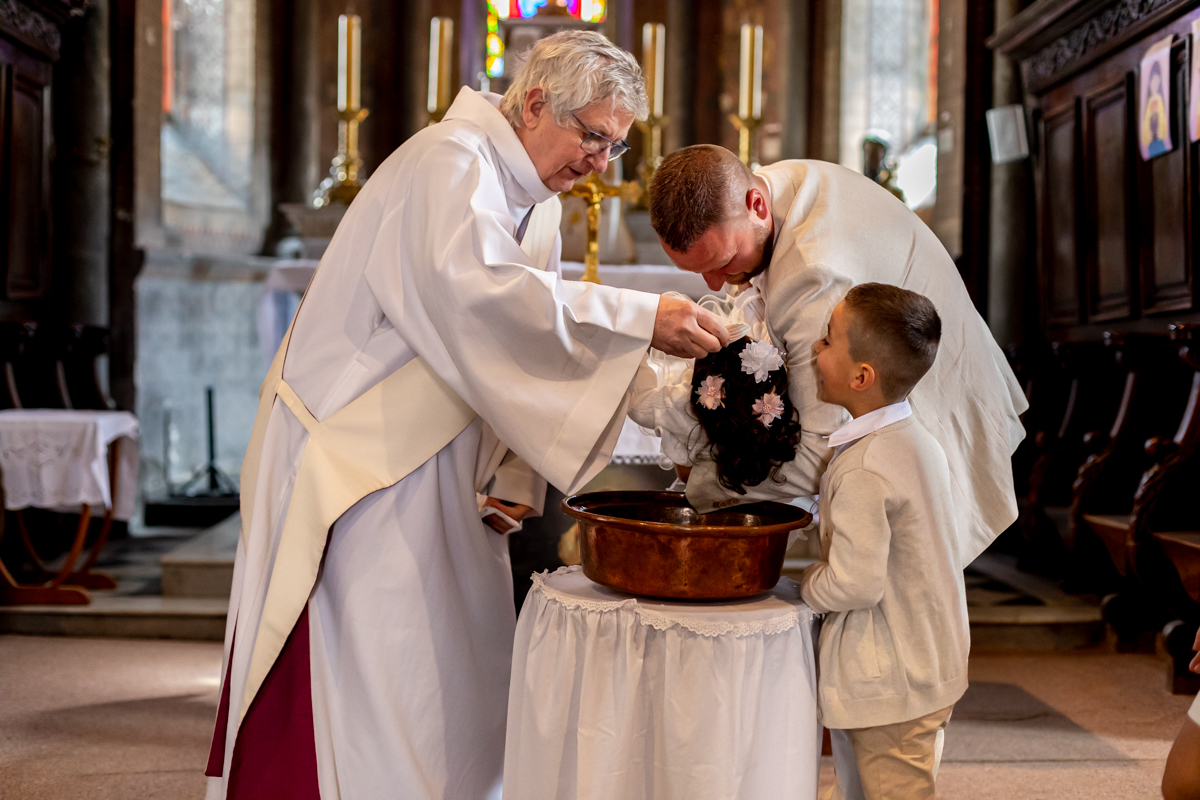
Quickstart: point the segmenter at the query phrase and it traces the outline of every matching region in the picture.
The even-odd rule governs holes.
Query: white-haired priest
[[[539,513],[548,480],[567,493],[578,489],[606,465],[625,416],[626,392],[649,345],[687,358],[718,350],[726,336],[716,319],[691,303],[651,294],[560,280],[557,194],[623,152],[631,123],[648,115],[643,79],[633,57],[594,32],[559,33],[538,43],[504,98],[463,88],[442,122],[413,136],[381,165],[349,209],[333,238],[262,388],[259,412],[242,470],[242,530],[234,574],[218,720],[208,767],[210,799],[483,798],[501,777],[514,615],[506,539],[481,521],[477,492],[513,519]]]

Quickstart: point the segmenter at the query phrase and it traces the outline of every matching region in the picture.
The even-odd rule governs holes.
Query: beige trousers
[[[836,784],[825,797],[840,800],[932,800],[935,796],[935,780],[940,760],[944,729],[949,720],[953,706],[910,721],[861,729],[831,730],[834,752]]]

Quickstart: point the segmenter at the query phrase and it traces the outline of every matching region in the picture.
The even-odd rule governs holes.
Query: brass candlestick
[[[662,131],[669,123],[669,119],[665,116],[657,116],[651,115],[646,121],[637,121],[637,125],[642,132],[645,151],[638,169],[644,191],[637,202],[637,208],[644,210],[648,209],[649,189],[654,173],[661,164],[663,159],[662,150]]]
[[[446,17],[433,17],[431,21],[427,107],[431,125],[440,122],[444,117],[452,103],[451,88],[453,45],[453,19]]]
[[[664,113],[665,60],[666,51],[665,44],[666,30],[664,24],[648,22],[643,25],[643,64],[649,113],[648,119],[637,123],[643,134],[644,149],[643,158],[638,170],[645,190],[636,206],[641,209],[648,209],[649,189],[654,173],[662,162],[662,130],[669,122]]]
[[[751,117],[742,117],[732,113],[729,118],[739,133],[739,160],[753,170],[759,166],[754,160],[753,143],[754,135],[758,127],[762,124],[762,120]]]
[[[361,19],[356,15],[340,15],[339,20],[339,70],[338,99],[339,119],[338,152],[331,162],[330,175],[322,181],[313,198],[313,207],[320,208],[335,202],[347,205],[356,197],[363,184],[363,163],[359,152],[358,125],[369,115],[369,110],[361,107]]]
[[[323,207],[333,202],[349,205],[361,190],[363,184],[362,175],[363,162],[358,149],[358,129],[360,122],[368,116],[369,109],[347,109],[340,112],[338,148],[338,154],[332,159],[329,176],[322,181],[313,199],[313,206],[319,208]]]
[[[581,280],[597,284],[601,283],[598,274],[599,227],[602,203],[605,199],[618,196],[629,202],[637,202],[643,193],[642,187],[638,183],[626,181],[617,186],[606,185],[597,173],[593,172],[585,179],[576,184],[562,196],[582,197],[588,204],[587,215],[587,247],[585,255],[585,274]]]

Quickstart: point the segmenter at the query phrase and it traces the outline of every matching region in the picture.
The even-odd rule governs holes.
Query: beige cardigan
[[[819,526],[822,559],[804,571],[801,597],[816,611],[826,614],[819,638],[819,704],[824,726],[832,728],[872,727],[915,719],[954,704],[966,691],[969,636],[964,583],[947,460],[941,446],[914,416],[877,430],[841,449],[823,478],[820,495]]]

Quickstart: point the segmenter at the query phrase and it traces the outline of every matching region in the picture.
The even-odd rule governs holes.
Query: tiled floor
[[[0,636],[0,797],[27,800],[198,800],[204,796],[203,770],[215,709],[221,649],[217,643]],[[1071,654],[980,655],[971,659],[972,689],[958,706],[948,732],[940,797],[975,800],[1134,800],[1157,797],[1163,761],[1191,700],[1166,693],[1163,662],[1151,655],[1117,655],[1100,650]]]

